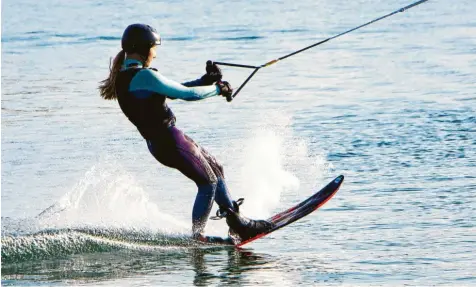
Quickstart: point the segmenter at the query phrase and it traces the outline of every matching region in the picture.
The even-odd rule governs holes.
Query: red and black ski
[[[340,175],[331,182],[326,186],[316,193],[307,199],[295,206],[273,216],[267,220],[274,223],[274,228],[265,233],[259,234],[256,236],[245,241],[240,242],[239,240],[234,239],[235,243],[235,246],[239,247],[244,245],[269,234],[279,229],[300,219],[316,210],[327,202],[337,192],[344,180],[344,176]]]

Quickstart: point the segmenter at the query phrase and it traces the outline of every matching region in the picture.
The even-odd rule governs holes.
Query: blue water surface
[[[260,70],[231,104],[219,97],[201,102],[170,101],[181,128],[223,162],[233,197],[247,197],[242,210],[251,217],[264,217],[295,204],[339,174],[346,175],[345,184],[330,202],[313,214],[242,249],[197,246],[188,240],[191,212],[196,190],[195,185],[176,171],[162,167],[150,156],[143,140],[115,103],[101,100],[96,86],[107,76],[109,60],[120,50],[120,38],[125,27],[133,22],[147,23],[159,29],[163,40],[154,64],[164,75],[181,82],[202,76],[207,59],[253,65],[262,64],[410,4],[405,0],[241,1],[104,1],[12,0],[2,2],[2,170],[1,174],[2,228],[2,285],[48,286],[52,285],[129,286],[223,285],[270,286],[318,285],[349,286],[463,286],[476,285],[476,87],[476,1],[470,0],[429,2]],[[252,70],[223,67],[224,78],[237,87]],[[226,234],[226,224],[222,221],[209,223],[209,233]]]

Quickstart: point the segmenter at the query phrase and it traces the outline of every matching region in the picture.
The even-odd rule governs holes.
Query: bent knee
[[[219,178],[224,178],[224,169],[222,165],[218,163],[214,162],[216,163],[212,166],[215,176]]]
[[[218,181],[218,177],[217,176],[212,170],[206,168],[199,173],[198,173],[194,180],[195,182],[198,186],[207,185],[217,185]]]

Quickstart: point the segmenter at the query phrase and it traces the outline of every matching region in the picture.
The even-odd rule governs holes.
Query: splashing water
[[[143,189],[139,187],[133,177],[125,172],[116,162],[107,160],[92,167],[76,185],[56,203],[48,208],[33,219],[13,220],[2,220],[2,262],[20,262],[33,259],[47,259],[73,254],[102,252],[123,249],[154,250],[162,248],[167,249],[197,245],[190,239],[188,225],[159,210],[156,204],[150,201]]]
[[[296,189],[300,186],[298,178],[288,171],[284,170],[282,160],[283,162],[283,139],[269,130],[262,130],[257,133],[257,135],[250,140],[245,147],[246,152],[246,160],[242,170],[242,177],[248,179],[243,181],[240,190],[245,191],[246,204],[242,206],[245,213],[250,216],[262,218],[266,217],[270,215],[270,211],[277,207],[280,201],[282,191],[287,188]]]
[[[292,116],[285,116],[278,111],[273,114],[267,114],[265,118],[256,121],[258,124],[247,137],[246,143],[240,151],[237,160],[241,173],[237,187],[232,189],[237,191],[237,195],[245,197],[246,201],[242,209],[247,216],[258,218],[266,218],[273,214],[280,205],[282,195],[302,191],[304,196],[310,195],[316,184],[315,179],[322,176],[329,166],[321,155],[311,156],[308,150],[306,141],[293,135],[291,126]],[[289,207],[290,203],[286,203],[283,207]]]
[[[165,213],[159,211],[157,205],[150,201],[146,192],[137,185],[133,177],[125,172],[116,162],[105,162],[92,167],[78,184],[68,193],[63,196],[58,202],[42,212],[39,216],[40,225],[47,228],[59,228],[83,226],[103,227],[114,227],[148,229],[159,229],[164,232],[182,232],[189,226]]]

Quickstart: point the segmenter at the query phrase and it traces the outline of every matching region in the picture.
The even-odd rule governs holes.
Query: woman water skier
[[[266,231],[273,226],[270,222],[263,220],[251,220],[239,214],[239,205],[242,201],[233,201],[226,186],[223,169],[216,159],[175,126],[176,118],[166,103],[166,99],[179,99],[187,101],[201,100],[218,95],[230,97],[233,90],[227,81],[221,81],[222,75],[220,69],[211,62],[207,62],[206,74],[200,78],[196,80],[180,84],[166,78],[155,69],[149,67],[152,61],[156,56],[156,46],[161,44],[160,36],[154,28],[143,24],[132,24],[125,29],[122,38],[122,49],[114,59],[108,79],[102,81],[99,88],[101,96],[108,100],[117,99],[121,109],[131,122],[135,125],[142,136],[146,140],[149,151],[163,165],[177,169],[196,183],[198,190],[192,213],[192,234],[195,239],[207,242],[218,242],[220,238],[204,236],[204,229],[214,201],[219,205],[217,216],[226,217],[226,221],[230,228],[229,233],[232,238],[238,237],[243,241]]]

